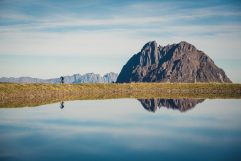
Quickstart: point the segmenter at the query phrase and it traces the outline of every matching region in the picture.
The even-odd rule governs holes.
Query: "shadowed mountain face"
[[[204,99],[138,99],[138,101],[140,101],[143,107],[148,111],[155,112],[158,108],[165,107],[169,109],[180,110],[178,111],[184,112],[190,109],[195,107],[198,103],[200,103],[204,101]]]
[[[196,82],[219,82],[221,83],[226,82],[231,83],[230,79],[226,76],[225,72],[214,64],[213,60],[209,57],[203,52],[195,48],[195,46],[183,41],[177,44],[168,45],[163,47],[159,45],[154,41],[146,43],[141,51],[130,58],[128,62],[124,65],[117,79],[117,83],[132,82],[185,82],[189,83]]]

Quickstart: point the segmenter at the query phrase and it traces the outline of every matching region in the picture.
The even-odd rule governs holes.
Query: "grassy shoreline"
[[[32,106],[41,104],[46,103],[50,103],[71,100],[86,100],[103,99],[126,98],[182,98],[199,99],[203,99],[226,98],[230,98],[241,99],[241,84],[232,84],[228,83],[223,84],[219,83],[144,83],[104,84],[27,84],[5,83],[0,83],[0,107],[5,107],[21,105],[24,106],[32,105]]]

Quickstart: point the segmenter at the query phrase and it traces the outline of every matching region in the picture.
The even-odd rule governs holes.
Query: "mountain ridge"
[[[100,74],[90,73],[82,74],[84,75],[78,74],[74,74],[70,76],[64,76],[64,82],[68,84],[72,84],[87,83],[111,83],[116,81],[118,74],[113,72],[109,72],[102,76]],[[51,84],[60,83],[60,78],[55,78],[45,79],[29,77],[17,77],[19,78],[11,77],[1,77],[0,80],[0,82],[19,83],[49,83]]]

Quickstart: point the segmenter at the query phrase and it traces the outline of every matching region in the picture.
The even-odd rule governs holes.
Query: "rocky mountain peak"
[[[185,41],[181,41],[181,42],[177,44],[177,49],[180,51],[188,52],[192,52],[196,50],[197,50],[195,46]]]
[[[158,63],[159,57],[159,49],[157,45],[156,41],[152,41],[147,43],[143,46],[143,47],[141,51],[141,55],[140,64],[143,66],[154,64]]]
[[[150,50],[155,49],[158,47],[157,44],[157,42],[155,41],[151,41],[147,43],[146,43],[141,50],[142,51]]]
[[[185,41],[181,41],[180,43],[168,45],[163,47],[157,44],[156,41],[150,41],[144,45],[140,52],[131,57],[127,63],[123,67],[117,79],[117,83],[130,82],[185,82],[189,83],[198,82],[219,82],[223,83],[226,82],[231,83],[230,79],[228,78],[223,70],[216,66],[211,58],[203,52],[199,50],[193,45]]]

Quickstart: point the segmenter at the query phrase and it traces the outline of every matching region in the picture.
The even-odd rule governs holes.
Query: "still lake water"
[[[161,99],[151,100],[119,99],[112,100],[72,101],[64,102],[61,109],[61,103],[50,104],[36,107],[16,108],[0,108],[0,160],[26,161],[35,160],[33,161],[69,160],[73,161],[78,160],[88,161],[89,160],[97,161],[106,160],[151,160],[149,161],[162,160],[210,160],[214,161],[229,160],[241,160],[241,99],[199,100],[165,100]],[[159,109],[158,106],[166,106]]]

